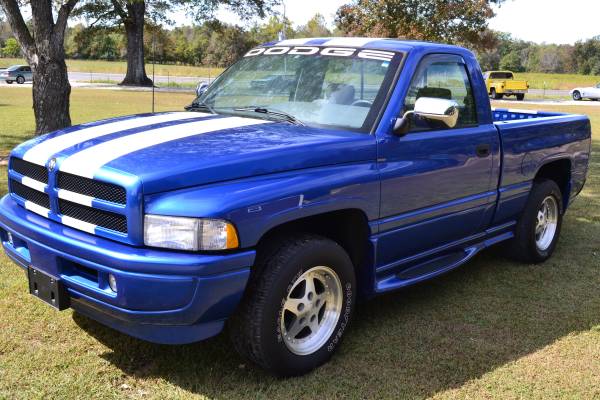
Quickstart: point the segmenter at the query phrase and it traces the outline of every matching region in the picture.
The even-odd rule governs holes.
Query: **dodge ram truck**
[[[208,86],[204,85],[187,111],[125,116],[70,127],[28,140],[11,151],[8,169],[9,193],[0,200],[0,238],[6,254],[24,270],[31,294],[60,311],[67,308],[134,337],[162,344],[185,344],[220,334],[227,323],[233,346],[246,357],[275,374],[287,376],[305,373],[327,361],[339,346],[351,320],[356,301],[416,284],[463,265],[486,247],[503,242],[512,256],[526,263],[541,263],[551,256],[557,245],[564,213],[585,184],[590,156],[591,126],[586,116],[491,108],[485,81],[474,55],[464,48],[439,44],[371,38],[288,39],[255,47]],[[252,84],[271,75],[294,76],[283,92]]]

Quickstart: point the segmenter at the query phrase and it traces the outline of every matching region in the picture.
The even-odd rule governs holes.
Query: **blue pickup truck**
[[[126,116],[75,126],[26,141],[11,152],[8,171],[10,193],[0,200],[0,238],[6,254],[26,271],[30,293],[60,310],[68,308],[132,336],[158,343],[181,345],[217,335],[227,323],[234,347],[243,355],[277,375],[300,375],[326,362],[339,345],[347,329],[357,300],[409,286],[457,268],[487,247],[503,242],[510,254],[528,264],[547,260],[556,248],[564,212],[585,184],[591,141],[590,121],[585,116],[501,109],[492,110],[479,66],[471,51],[455,46],[394,40],[351,38],[321,38],[275,41],[251,50],[207,87],[202,87],[188,111]],[[251,84],[277,75],[295,78],[283,91]]]

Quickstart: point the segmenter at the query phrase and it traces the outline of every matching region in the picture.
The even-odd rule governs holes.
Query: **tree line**
[[[494,42],[491,48],[476,52],[483,70],[496,70],[500,69],[518,72],[563,73],[574,73],[588,75],[600,75],[600,36],[583,41],[576,42],[574,45],[566,44],[559,45],[555,44],[538,44],[513,38],[508,33],[494,32]]]
[[[251,48],[277,38],[280,32],[285,31],[286,37],[321,37],[334,35],[333,31],[329,29],[325,17],[318,13],[304,25],[293,27],[291,21],[274,15],[265,22],[247,27],[242,27],[217,21],[208,21],[192,26],[168,27],[146,23],[144,29],[143,42],[146,61],[154,59],[157,63],[170,64],[201,65],[221,67],[229,66]],[[72,59],[106,60],[111,61],[128,59],[126,33],[119,27],[90,27],[80,23],[66,29],[64,46],[66,57]],[[11,35],[9,28],[1,29],[5,24],[0,23],[0,54],[4,57],[20,57],[21,53],[18,43]]]

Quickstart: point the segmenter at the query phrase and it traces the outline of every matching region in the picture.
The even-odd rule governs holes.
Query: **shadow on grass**
[[[600,152],[600,143],[595,143],[593,164],[586,191],[570,209],[564,224],[561,240],[553,258],[542,265],[521,265],[502,258],[502,248],[487,250],[460,269],[432,281],[395,293],[382,296],[359,306],[345,341],[332,361],[311,374],[294,379],[276,379],[243,360],[234,352],[225,334],[198,344],[179,346],[153,345],[118,333],[80,315],[73,315],[77,324],[109,348],[103,357],[129,375],[142,380],[150,378],[162,379],[187,391],[213,398],[239,398],[258,397],[281,398],[334,398],[342,397],[365,398],[425,398],[439,392],[454,388],[554,343],[566,335],[588,330],[600,323],[600,300],[597,295],[600,278],[600,259],[594,238],[600,237],[600,168],[597,156]]]

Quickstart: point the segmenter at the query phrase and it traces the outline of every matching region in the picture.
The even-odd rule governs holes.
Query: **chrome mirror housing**
[[[197,86],[196,89],[196,93],[198,97],[199,97],[205,93],[209,85],[208,83],[204,81],[200,81]]]
[[[413,112],[415,115],[428,120],[441,121],[449,128],[454,128],[457,123],[459,115],[458,104],[455,100],[451,100],[436,98],[422,97],[416,100]]]
[[[426,97],[421,97],[415,101],[414,109],[405,113],[402,117],[397,119],[394,125],[393,130],[394,134],[401,136],[407,133],[410,128],[410,115],[416,115],[424,119],[432,121],[439,121],[443,123],[449,128],[453,128],[457,125],[459,114],[458,103],[454,100]]]

